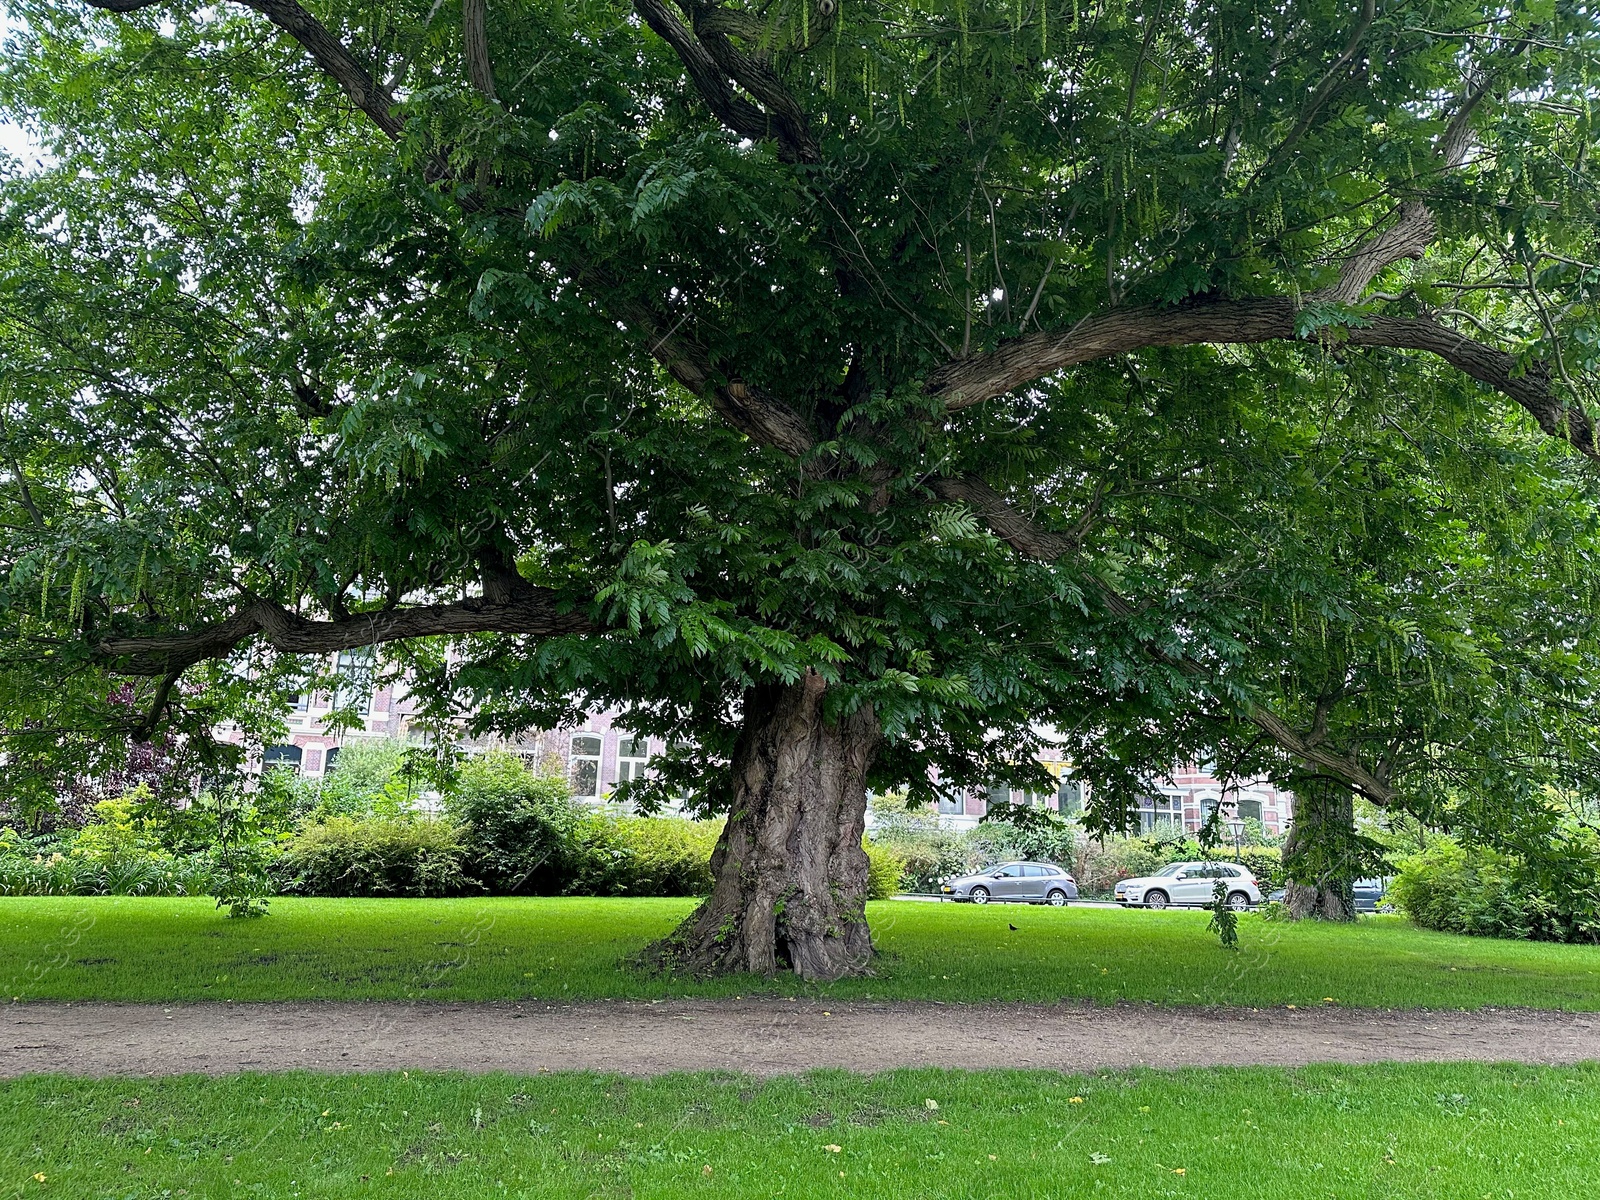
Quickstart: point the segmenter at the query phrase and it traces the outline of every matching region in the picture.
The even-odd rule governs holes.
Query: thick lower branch
[[[299,654],[320,654],[412,638],[494,632],[543,636],[591,632],[597,627],[582,613],[562,610],[553,591],[528,587],[513,602],[495,603],[481,599],[356,614],[332,621],[312,621],[268,601],[256,600],[227,620],[180,633],[107,637],[96,648],[99,655],[121,673],[145,676],[172,676],[203,660],[223,657],[245,641],[259,635],[280,652]]]

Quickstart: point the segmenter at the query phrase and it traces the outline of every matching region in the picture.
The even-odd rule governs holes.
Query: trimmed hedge
[[[479,890],[463,871],[463,828],[450,821],[333,818],[307,827],[291,841],[270,869],[283,894],[352,897],[428,897],[451,896]]]
[[[710,862],[723,822],[631,816],[598,811],[585,814],[576,826],[573,851],[568,857],[574,868],[560,890],[569,895],[698,896],[708,894],[712,886]]]

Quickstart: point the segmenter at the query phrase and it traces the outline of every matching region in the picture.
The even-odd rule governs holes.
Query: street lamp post
[[[1242,850],[1241,839],[1245,824],[1243,820],[1237,817],[1229,817],[1225,822],[1233,836],[1236,853],[1236,861],[1242,863]]]

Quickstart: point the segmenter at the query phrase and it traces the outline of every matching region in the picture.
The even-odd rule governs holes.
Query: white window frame
[[[619,735],[616,775],[616,784],[644,779],[650,757],[648,738],[629,734]]]
[[[601,767],[604,745],[603,734],[591,731],[583,731],[570,734],[568,745],[568,771],[569,785],[575,799],[598,801],[601,796]],[[578,774],[580,764],[593,764],[593,790],[586,792],[579,791]],[[579,740],[593,741],[597,748],[593,753],[579,751]]]
[[[370,646],[337,652],[334,673],[339,677],[331,700],[334,710],[343,707],[347,696],[353,698],[357,696],[356,687],[362,689],[356,708],[362,716],[371,715],[375,689],[373,677],[376,669],[376,654]]]

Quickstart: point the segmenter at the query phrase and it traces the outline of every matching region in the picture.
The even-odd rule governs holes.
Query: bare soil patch
[[[400,1069],[536,1072],[580,1069],[642,1075],[711,1069],[770,1076],[822,1068],[874,1071],[902,1067],[1098,1069],[1103,1068],[1400,1061],[1513,1061],[1556,1065],[1600,1058],[1600,1015],[1521,1010],[1411,1011],[1168,1008],[1146,1005],[951,1005],[917,1002],[820,1004],[806,1001],[752,999],[571,1004],[205,1003],[168,1005],[17,1003],[0,1009],[0,1077],[45,1072],[91,1075],[219,1074],[243,1070],[374,1071]]]

